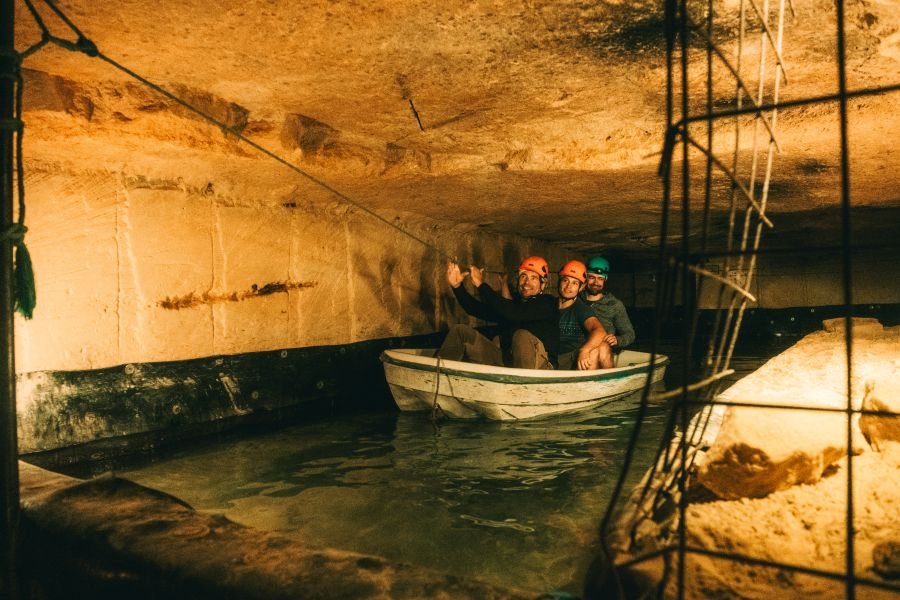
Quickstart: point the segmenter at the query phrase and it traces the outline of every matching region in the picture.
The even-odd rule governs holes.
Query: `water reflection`
[[[526,422],[447,422],[436,427],[425,416],[390,413],[367,414],[298,426],[250,439],[240,439],[184,454],[122,474],[136,481],[174,494],[201,510],[219,511],[236,521],[259,528],[277,531],[306,543],[355,550],[538,591],[562,589],[579,594],[581,578],[591,556],[595,530],[616,479],[631,432],[636,410],[629,408],[602,417],[580,414]],[[650,461],[664,419],[656,408],[645,426],[634,477],[639,477]]]
[[[393,435],[394,467],[403,470],[435,470],[446,480],[464,480],[492,482],[508,490],[521,489],[541,483],[548,484],[592,458],[590,442],[596,439],[603,440],[602,432],[617,425],[597,423],[596,419],[574,418],[514,423],[484,423],[448,422],[435,427],[425,418],[419,415],[398,415]]]

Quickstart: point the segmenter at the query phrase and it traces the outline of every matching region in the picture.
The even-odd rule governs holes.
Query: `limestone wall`
[[[407,156],[403,143],[343,132],[304,115],[249,109],[199,88],[169,84],[176,94],[223,124],[222,130],[145,86],[113,79],[104,71],[92,83],[78,83],[64,77],[26,68],[24,100],[27,244],[34,262],[38,302],[33,321],[16,321],[16,371],[87,370],[128,363],[167,361],[277,349],[337,344],[438,331],[462,317],[444,282],[446,255],[500,270],[513,270],[524,254],[541,253],[555,265],[568,258],[561,250],[527,237],[536,233],[524,228],[509,235],[486,234],[446,182],[434,186],[435,194],[412,191],[404,183],[409,176],[440,179],[437,155]],[[427,216],[438,202],[455,209],[453,220]],[[237,140],[240,133],[259,147]],[[417,240],[395,229],[392,224],[413,234]],[[259,151],[263,147],[282,162]]]
[[[35,265],[38,305],[32,321],[16,320],[17,372],[94,369],[123,363],[167,361],[286,348],[347,343],[364,340],[433,332],[464,317],[449,292],[444,277],[446,259],[435,250],[361,211],[336,201],[311,208],[292,203],[274,203],[254,198],[235,199],[200,190],[156,187],[141,179],[114,170],[74,173],[61,169],[30,170],[27,177],[29,225],[28,244]],[[393,223],[463,261],[475,260],[490,267],[513,269],[524,254],[543,253],[556,265],[566,257],[560,251],[526,238],[481,235],[474,226],[446,224],[392,212]]]
[[[534,239],[563,226],[553,211],[577,216],[577,206],[569,201],[534,203],[542,188],[567,189],[574,172],[519,173],[498,156],[497,167],[469,155],[439,130],[426,134],[442,139],[441,151],[416,150],[405,129],[398,129],[396,139],[382,139],[362,127],[369,117],[363,105],[350,131],[316,119],[305,106],[287,114],[258,105],[252,110],[202,89],[172,83],[168,88],[224,125],[220,130],[171,100],[135,83],[116,80],[105,70],[89,83],[26,68],[24,104],[28,242],[36,269],[38,305],[34,320],[16,322],[17,371],[85,370],[132,362],[169,361],[224,354],[341,343],[435,331],[461,316],[443,284],[441,252],[496,269],[513,269],[523,254],[544,253],[554,266],[575,255]],[[761,308],[841,304],[840,264],[835,255],[812,261],[796,256],[762,260],[752,287]],[[854,302],[890,302],[900,296],[900,260],[880,253],[858,254],[855,271]],[[627,254],[613,258],[609,289],[631,306],[652,307],[656,301],[655,266]],[[304,171],[297,173],[236,138],[242,133]],[[414,234],[428,246],[371,217],[353,201]],[[711,287],[703,290],[703,307],[712,307]],[[598,229],[596,245],[606,241]],[[502,213],[504,227],[493,220]]]

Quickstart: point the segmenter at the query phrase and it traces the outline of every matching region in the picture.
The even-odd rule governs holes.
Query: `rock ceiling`
[[[186,2],[60,0],[59,7],[106,56],[170,90],[354,200],[392,219],[394,213],[413,213],[561,242],[575,249],[651,253],[659,234],[662,187],[657,171],[665,132],[666,66],[662,0],[362,1],[193,0]],[[329,196],[324,190],[199,120],[103,61],[49,45],[26,59],[26,154],[31,168],[108,169],[117,164],[141,177],[163,181],[183,179],[226,195],[304,202]],[[768,199],[775,243],[787,246],[839,242],[840,157],[838,105],[832,102],[781,110],[777,126],[779,144]],[[893,133],[900,130],[900,92],[855,98],[848,102],[854,232],[868,243],[894,242],[900,210],[900,159]],[[794,0],[785,20],[783,101],[836,93],[836,7],[826,0]],[[900,84],[900,4],[894,0],[846,0],[847,86],[849,90]],[[716,0],[715,39],[731,57],[738,32],[739,0]],[[705,58],[694,36],[689,109],[694,115],[705,110]],[[21,51],[41,35],[23,0],[16,0],[16,45]],[[735,90],[721,64],[715,68],[713,102],[717,108],[735,106]],[[713,181],[712,231],[721,230],[729,184],[720,176]],[[65,25],[38,0],[36,4],[54,35],[75,40]],[[759,19],[748,19],[747,47],[759,46]],[[729,133],[722,128],[715,147],[731,163]],[[692,213],[702,205],[702,186],[691,193]],[[749,136],[744,136],[741,162],[749,170]],[[693,174],[703,175],[698,153]],[[701,23],[703,1],[693,17]],[[741,70],[753,81],[755,68]]]

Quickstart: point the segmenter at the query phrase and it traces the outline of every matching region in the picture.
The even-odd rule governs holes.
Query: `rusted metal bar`
[[[853,439],[853,421],[848,417],[852,410],[853,352],[853,321],[852,317],[853,295],[853,273],[852,262],[853,256],[852,223],[848,118],[848,99],[845,17],[845,0],[836,0],[837,22],[837,62],[839,97],[841,176],[840,204],[841,210],[841,241],[843,248],[841,253],[843,302],[845,314],[846,378],[846,392],[848,415],[846,423],[847,455],[846,469],[845,576],[845,597],[849,600],[853,600],[857,597],[855,555],[854,461],[852,449]]]
[[[785,109],[824,104],[830,102],[838,102],[843,98],[848,100],[852,99],[900,92],[900,82],[888,85],[869,88],[863,88],[847,91],[843,94],[837,93],[796,99],[762,104],[757,107],[753,106],[736,109],[728,109],[714,112],[710,115],[704,114],[697,114],[684,118],[670,126],[670,129],[679,129],[688,124],[713,119],[720,119],[775,110],[776,109]]]

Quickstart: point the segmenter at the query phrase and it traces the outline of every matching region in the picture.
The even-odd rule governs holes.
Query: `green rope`
[[[15,248],[14,261],[14,308],[27,319],[31,319],[36,305],[36,293],[32,261],[28,250],[24,242],[24,236],[28,228],[18,223],[9,226],[0,237],[4,242],[8,240],[12,242]]]
[[[4,52],[3,56],[14,59],[11,73],[4,73],[4,78],[12,79],[15,87],[14,118],[0,118],[0,131],[11,132],[15,137],[16,168],[18,207],[18,223],[9,225],[0,237],[3,242],[9,241],[15,246],[13,261],[14,309],[27,319],[31,319],[36,305],[36,292],[33,265],[29,252],[24,242],[24,237],[27,230],[25,224],[25,199],[23,149],[22,141],[24,129],[22,117],[23,95],[23,83],[21,75],[21,54]]]

